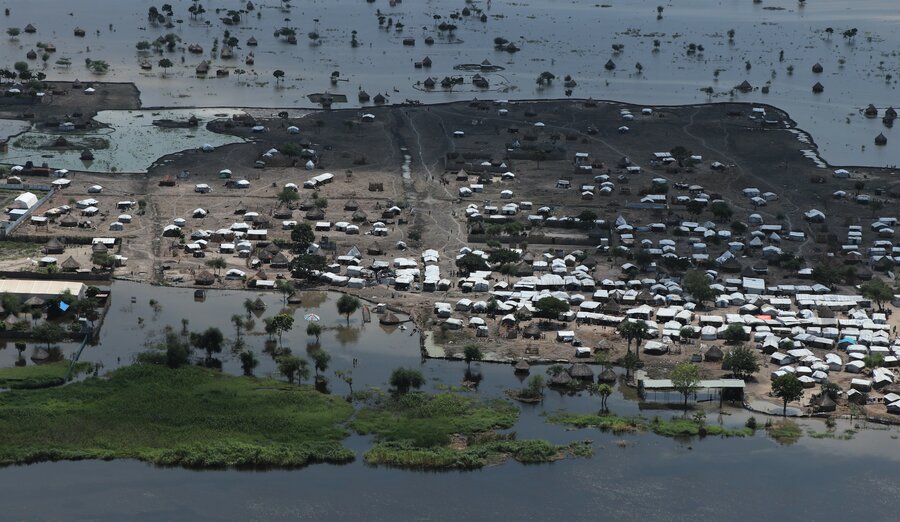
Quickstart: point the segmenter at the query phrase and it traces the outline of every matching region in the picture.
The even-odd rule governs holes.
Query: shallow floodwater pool
[[[19,140],[31,144],[42,144],[51,143],[61,134],[31,130],[10,141],[8,153],[0,154],[0,161],[15,164],[31,160],[38,164],[45,160],[54,168],[95,172],[144,173],[153,164],[165,156],[189,149],[197,149],[208,143],[216,147],[228,144],[243,142],[241,138],[211,132],[204,127],[210,120],[228,118],[243,111],[232,109],[210,108],[191,109],[139,110],[124,111],[116,110],[100,111],[95,119],[106,126],[95,131],[66,133],[62,135],[73,141],[95,138],[106,140],[109,144],[109,148],[91,148],[94,158],[90,161],[80,160],[81,150],[57,151],[39,150],[34,147],[16,145]],[[168,119],[180,121],[196,116],[202,122],[195,128],[165,128],[153,125],[153,120]]]

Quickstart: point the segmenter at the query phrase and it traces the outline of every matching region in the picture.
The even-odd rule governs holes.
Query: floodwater
[[[598,408],[598,399],[584,394],[570,396],[549,391],[542,406],[521,405],[522,415],[515,429],[520,438],[544,438],[560,443],[591,438],[596,453],[591,459],[571,459],[545,465],[527,465],[511,462],[477,471],[428,473],[369,467],[360,459],[371,440],[354,435],[345,443],[357,453],[357,461],[344,466],[314,465],[300,470],[257,472],[168,470],[133,461],[47,463],[0,469],[0,496],[8,519],[39,520],[325,520],[356,519],[377,520],[512,519],[552,517],[565,520],[661,518],[672,519],[809,519],[859,515],[872,519],[891,518],[900,477],[898,428],[869,427],[849,441],[805,438],[791,445],[781,445],[760,433],[748,439],[671,440],[650,434],[616,436],[592,430],[570,430],[546,423],[543,414],[557,411],[592,412]],[[231,314],[244,315],[243,300],[261,297],[268,307],[256,320],[258,326],[245,337],[248,347],[259,354],[258,376],[274,371],[273,359],[265,351],[261,319],[281,311],[282,297],[273,293],[209,290],[204,302],[195,302],[192,291],[116,281],[112,286],[112,302],[99,345],[86,347],[81,360],[103,363],[102,373],[131,361],[133,356],[159,340],[166,325],[181,331],[181,318],[189,318],[189,330],[217,326],[232,337]],[[465,365],[456,361],[420,360],[417,334],[372,323],[362,324],[360,313],[352,316],[349,327],[336,310],[337,293],[310,292],[301,294],[302,304],[290,307],[297,323],[283,338],[284,344],[302,355],[311,339],[305,336],[306,314],[316,312],[325,331],[320,344],[333,356],[328,375],[339,369],[352,370],[355,388],[384,387],[391,368],[402,365],[422,368],[430,389],[461,383]],[[483,397],[500,397],[505,389],[523,385],[508,365],[474,364],[484,377],[477,394]],[[675,411],[642,411],[618,389],[610,399],[610,410],[623,415],[674,416]],[[751,414],[728,406],[720,416],[714,404],[707,406],[707,421],[733,427],[741,426]],[[240,373],[238,359],[226,348],[221,355],[224,372]],[[0,351],[0,364],[10,365],[17,354],[11,347]],[[344,384],[332,376],[332,392],[346,394]],[[822,422],[805,421],[810,430],[824,431]],[[838,433],[852,426],[841,420]],[[63,347],[67,355],[74,351],[74,344]]]
[[[232,143],[240,143],[244,139],[208,131],[204,125],[213,119],[229,119],[235,114],[242,112],[234,109],[205,108],[199,109],[138,110],[128,111],[109,110],[99,112],[95,119],[105,126],[92,131],[62,134],[74,141],[96,138],[106,140],[109,144],[108,148],[89,147],[95,156],[91,161],[80,160],[81,148],[65,151],[37,150],[36,146],[52,143],[60,133],[49,133],[33,129],[18,136],[9,143],[8,153],[0,155],[3,162],[24,164],[29,159],[38,164],[45,161],[54,168],[95,172],[144,173],[161,157],[190,149],[197,149],[206,144],[216,147]],[[168,119],[179,121],[186,120],[194,115],[203,122],[195,128],[165,128],[153,125],[153,120]],[[32,146],[17,145],[20,139]],[[39,155],[41,161],[35,161]]]
[[[550,71],[560,78],[570,74],[577,83],[571,96],[660,105],[734,100],[767,103],[786,109],[802,128],[811,131],[825,159],[832,164],[885,166],[900,163],[899,134],[860,113],[870,103],[882,110],[896,104],[900,40],[895,3],[890,0],[819,0],[801,5],[794,0],[757,3],[732,0],[687,0],[665,5],[661,17],[657,17],[658,0],[601,3],[576,0],[484,1],[469,4],[487,14],[485,23],[476,14],[450,19],[465,4],[449,0],[410,1],[389,6],[387,1],[307,0],[283,10],[275,0],[262,1],[236,25],[223,26],[224,10],[243,7],[244,1],[206,2],[207,14],[193,20],[187,11],[190,0],[173,0],[172,29],[147,22],[147,3],[93,0],[89,9],[76,9],[63,0],[3,1],[0,5],[12,8],[4,26],[36,25],[37,33],[0,41],[1,54],[21,58],[40,41],[52,41],[58,49],[43,69],[50,80],[98,79],[137,82],[145,106],[309,107],[308,94],[327,91],[348,95],[349,107],[357,104],[357,90],[386,94],[393,104],[410,98],[428,103],[473,99],[563,98],[565,90],[560,80],[542,88],[535,81],[541,71]],[[165,54],[175,65],[163,74],[155,64],[163,56],[135,50],[137,41],[154,39],[169,32],[179,36],[182,47],[199,43],[204,53],[192,55],[181,49]],[[475,90],[469,81],[474,73],[455,70],[455,65],[481,63],[485,59],[505,70],[486,74],[491,88]],[[439,88],[429,93],[416,84],[429,76],[437,77],[464,75],[468,82],[448,92]],[[223,40],[225,29],[240,42],[233,59],[212,58],[213,39]],[[85,58],[107,60],[110,71],[96,77],[83,66]],[[280,26],[296,29],[298,43],[294,46],[272,35]],[[497,36],[515,43],[522,50],[513,54],[493,49]],[[193,70],[202,59],[212,60],[211,74],[199,79]],[[757,89],[750,93],[730,95],[732,88],[746,79]],[[434,62],[430,69],[414,69],[413,64],[428,55]],[[889,138],[887,147],[875,147],[873,139],[881,131]],[[456,31],[440,31],[438,22],[453,22]],[[53,65],[60,56],[71,59],[71,67]],[[152,72],[139,69],[141,59],[154,63]],[[826,87],[818,96],[810,89],[818,80]],[[847,39],[841,33],[855,26],[859,34]],[[84,39],[73,36],[75,26],[87,30]],[[387,27],[387,19],[404,24],[402,30]],[[819,61],[825,72],[815,75],[810,68]],[[284,70],[284,81],[275,81],[274,70]],[[612,72],[603,67],[609,58],[617,64]],[[334,86],[328,79],[335,70],[341,76]],[[218,68],[229,70],[228,77],[216,78]],[[402,45],[405,37],[416,38],[415,46]],[[251,36],[259,41],[257,48],[245,45]],[[384,13],[385,25],[379,28],[377,11]],[[423,44],[428,35],[435,39],[433,46]],[[255,64],[243,63],[252,51]],[[689,54],[690,43],[703,48]],[[355,30],[358,47],[350,45]],[[712,96],[700,91],[711,86]],[[625,45],[614,53],[613,44]]]

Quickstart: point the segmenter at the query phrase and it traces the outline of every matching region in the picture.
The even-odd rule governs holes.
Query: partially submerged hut
[[[401,323],[400,319],[396,315],[391,312],[387,312],[379,317],[379,323],[383,325],[396,325]]]
[[[519,360],[514,366],[514,373],[519,374],[526,374],[530,373],[530,367],[529,363],[523,360]]]
[[[587,365],[583,363],[576,363],[571,365],[567,372],[572,378],[582,380],[588,380],[592,381],[594,377],[593,370]]]

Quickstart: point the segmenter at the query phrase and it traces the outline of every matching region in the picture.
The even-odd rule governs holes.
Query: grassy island
[[[718,425],[707,425],[704,420],[692,418],[677,418],[665,419],[658,417],[647,419],[643,417],[625,417],[612,414],[583,415],[561,412],[549,416],[548,421],[552,423],[561,424],[578,428],[594,428],[618,434],[627,433],[651,432],[661,436],[672,437],[707,436],[738,437],[750,436],[754,431],[750,428],[728,429]]]
[[[353,460],[354,454],[340,443],[349,434],[342,426],[352,415],[352,407],[341,399],[273,380],[236,377],[197,367],[185,367],[175,370],[153,365],[135,365],[112,372],[107,378],[92,378],[63,387],[41,390],[11,391],[0,395],[0,464],[16,464],[56,460],[133,458],[158,464],[191,467],[293,467],[315,462],[345,462]]]
[[[518,418],[519,410],[509,402],[499,399],[485,402],[459,394],[447,393],[432,395],[421,393],[411,393],[395,397],[377,396],[375,403],[361,410],[350,425],[360,434],[374,434],[377,444],[364,455],[366,463],[416,469],[473,469],[501,462],[510,458],[527,463],[549,462],[568,456],[589,456],[592,450],[589,443],[576,443],[564,446],[557,445],[541,440],[517,440],[514,433],[497,431],[511,428]]]
[[[45,388],[64,384],[66,374],[71,364],[71,361],[64,360],[44,364],[5,368],[0,368],[0,388],[23,389]],[[91,363],[78,362],[73,369],[73,375],[75,375],[89,371],[92,367]]]

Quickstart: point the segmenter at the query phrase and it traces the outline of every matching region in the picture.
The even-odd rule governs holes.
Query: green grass
[[[62,387],[43,390],[16,391],[0,394],[0,464],[16,464],[48,460],[133,458],[158,464],[192,467],[293,467],[315,462],[347,462],[354,458],[353,453],[340,444],[349,433],[341,426],[352,416],[352,407],[341,399],[321,394],[310,389],[275,381],[224,375],[204,368],[188,367],[175,370],[149,365],[136,365],[117,370],[104,379],[92,378]]]
[[[397,397],[379,397],[374,404],[360,411],[350,425],[360,434],[372,434],[378,443],[363,455],[368,464],[417,469],[474,469],[504,461],[510,458],[526,463],[552,462],[568,455],[582,457],[592,454],[590,443],[578,443],[562,446],[539,440],[517,440],[514,433],[499,433],[494,430],[511,428],[517,420],[520,410],[505,400],[482,402],[472,397],[451,393],[430,394],[413,393]]]
[[[561,424],[578,428],[586,428],[591,427],[618,434],[627,433],[636,433],[649,431],[661,436],[674,438],[678,437],[701,436],[741,437],[752,436],[753,432],[750,428],[728,429],[718,425],[702,424],[692,419],[675,417],[667,420],[657,417],[651,420],[641,417],[625,417],[612,414],[598,415],[580,415],[563,412],[558,412],[547,417],[548,421],[552,423]]]
[[[36,257],[41,251],[42,245],[38,243],[15,241],[0,241],[0,260],[20,259],[30,257]],[[2,193],[5,191],[0,191],[0,200],[4,200],[9,199]]]
[[[409,393],[396,398],[383,398],[374,406],[361,410],[351,424],[352,428],[360,434],[373,434],[378,441],[409,441],[420,447],[436,446],[449,444],[452,435],[457,434],[468,436],[496,429],[507,429],[515,425],[519,412],[515,406],[503,400],[481,402],[474,398],[451,393],[444,393],[433,395],[422,393]]]
[[[64,384],[64,378],[70,366],[71,361],[58,361],[44,364],[6,368],[0,368],[0,388],[26,389],[43,388]],[[73,375],[75,375],[89,371],[92,367],[91,363],[81,362],[75,364]]]
[[[782,420],[765,427],[770,437],[783,444],[791,444],[803,436],[803,430],[797,423],[789,420]]]

